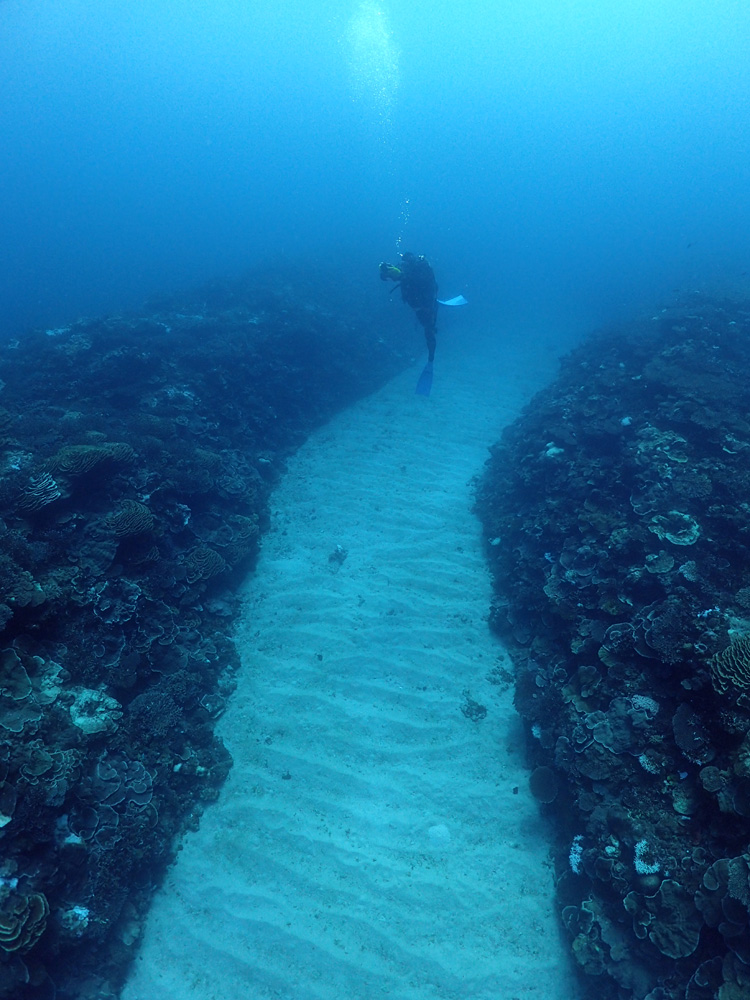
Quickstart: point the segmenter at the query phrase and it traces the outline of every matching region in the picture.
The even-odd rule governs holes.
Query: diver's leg
[[[425,334],[428,351],[428,363],[433,363],[436,346],[436,328],[432,326],[425,328]]]

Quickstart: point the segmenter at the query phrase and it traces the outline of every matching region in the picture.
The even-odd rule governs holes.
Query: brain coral
[[[103,461],[109,461],[132,462],[135,457],[135,452],[128,444],[120,442],[110,443],[106,442],[101,444],[89,444],[66,446],[59,450],[48,463],[51,469],[56,472],[72,476],[85,474]]]
[[[206,546],[198,546],[187,553],[184,563],[187,581],[192,584],[200,580],[205,580],[224,571],[226,563],[222,556],[214,550]]]
[[[713,685],[716,691],[722,694],[729,692],[742,693],[750,690],[750,635],[742,635],[733,639],[727,647],[712,657],[710,661],[711,674]]]
[[[49,906],[44,895],[40,893],[26,894],[5,888],[4,894],[0,899],[0,948],[8,952],[25,952],[31,949],[44,931],[49,911]]]
[[[144,533],[150,531],[154,525],[154,516],[146,505],[131,499],[123,501],[120,507],[107,518],[107,524],[118,538],[122,538]]]
[[[61,497],[62,493],[56,481],[47,471],[38,475],[30,477],[28,484],[19,497],[17,503],[18,508],[27,511],[36,511]]]

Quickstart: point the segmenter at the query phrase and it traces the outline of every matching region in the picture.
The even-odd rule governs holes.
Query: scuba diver
[[[384,281],[390,280],[396,283],[395,287],[400,287],[402,300],[414,310],[417,318],[424,330],[428,353],[428,360],[417,384],[416,392],[421,395],[429,395],[432,383],[433,363],[436,345],[436,327],[438,304],[437,294],[438,288],[434,273],[428,261],[423,255],[417,256],[412,253],[406,252],[401,255],[401,262],[399,266],[385,262],[379,264],[380,279]]]

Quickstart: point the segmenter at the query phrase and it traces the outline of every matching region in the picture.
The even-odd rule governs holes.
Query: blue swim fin
[[[468,304],[468,300],[462,295],[459,295],[454,297],[447,300],[437,300],[439,305],[452,306],[462,306]]]
[[[425,366],[418,380],[416,388],[416,394],[426,396],[430,395],[433,379],[433,362],[428,362]]]

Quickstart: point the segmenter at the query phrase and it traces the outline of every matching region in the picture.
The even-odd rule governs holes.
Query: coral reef
[[[749,448],[750,305],[696,299],[591,338],[564,360],[558,380],[536,397],[495,448],[476,492],[496,588],[490,620],[512,650],[516,668],[516,704],[527,725],[532,790],[558,828],[557,893],[561,917],[590,997],[624,1000],[720,1000],[750,995],[750,574]]]
[[[52,997],[114,999],[135,945],[151,895],[175,849],[176,835],[197,823],[204,805],[214,800],[232,762],[213,729],[230,692],[238,659],[232,640],[236,585],[254,566],[271,490],[288,456],[313,428],[360,395],[372,391],[407,363],[340,283],[318,273],[264,268],[263,276],[206,286],[197,292],[152,304],[139,314],[84,320],[52,330],[30,331],[0,350],[0,568],[3,587],[0,597],[0,1000],[47,1000]]]

